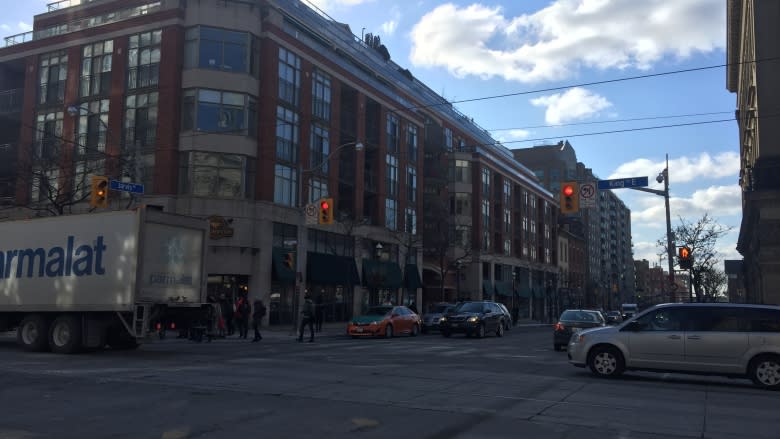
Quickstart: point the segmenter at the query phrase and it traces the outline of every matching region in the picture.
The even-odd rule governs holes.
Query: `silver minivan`
[[[627,370],[641,370],[748,377],[758,386],[780,391],[780,306],[719,303],[658,304],[617,326],[592,329],[573,334],[568,345],[569,363],[579,367],[589,367],[594,374],[605,377],[615,377]]]

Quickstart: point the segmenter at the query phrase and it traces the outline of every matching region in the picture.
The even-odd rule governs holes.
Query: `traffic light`
[[[108,208],[108,185],[109,187],[108,177],[104,176],[91,176],[91,183],[90,206],[97,208]]]
[[[319,224],[323,224],[328,225],[332,224],[334,220],[334,209],[333,198],[322,198],[319,202]]]
[[[283,262],[290,270],[294,270],[296,269],[295,264],[295,257],[294,253],[290,252],[291,253],[286,253],[284,257]]]
[[[690,248],[687,246],[683,246],[678,249],[678,262],[680,269],[692,269],[693,264],[693,260]]]
[[[579,208],[579,190],[577,182],[565,182],[561,184],[560,195],[560,209],[562,214],[573,214],[578,212]]]

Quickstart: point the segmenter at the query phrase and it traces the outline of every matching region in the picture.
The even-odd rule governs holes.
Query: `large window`
[[[276,133],[276,159],[291,163],[296,163],[298,159],[299,131],[299,119],[298,114],[282,106],[277,106]]]
[[[31,200],[36,201],[41,201],[57,195],[59,188],[59,167],[60,147],[62,143],[63,113],[62,111],[37,114],[36,129],[34,134],[35,142],[35,147],[33,161],[33,177],[31,183]]]
[[[138,147],[143,146],[154,146],[156,139],[156,130],[158,114],[158,92],[140,94],[127,96],[126,100],[125,117],[125,145]]]
[[[386,202],[386,220],[385,224],[387,229],[392,230],[397,230],[398,206],[398,201],[387,197]]]
[[[249,72],[250,60],[251,35],[249,33],[209,27],[201,26],[188,29],[186,33],[185,54],[185,67],[191,68],[195,67],[245,73]]]
[[[160,45],[161,41],[161,30],[157,30],[129,36],[128,61],[128,89],[140,88],[157,86],[159,82]]]
[[[189,184],[185,191],[191,195],[208,197],[225,198],[245,198],[248,193],[247,188],[250,174],[248,164],[248,159],[243,155],[193,151],[188,153],[189,159],[187,163],[189,179]]]
[[[97,154],[101,155],[105,152],[109,109],[109,99],[103,99],[82,104],[79,108],[79,112],[77,130],[77,151],[79,156],[94,156]]]
[[[40,90],[39,91],[39,104],[60,104],[64,102],[65,84],[67,77],[67,66],[68,58],[66,52],[61,51],[44,54],[40,56],[39,77]]]
[[[279,47],[279,63],[278,67],[279,85],[279,99],[297,108],[299,104],[300,94],[300,76],[301,62],[298,56],[284,48]]]
[[[106,41],[87,45],[83,47],[82,52],[81,86],[80,95],[84,97],[98,95],[106,95],[110,92],[111,81],[113,40]]]
[[[451,152],[453,148],[453,137],[452,130],[449,128],[444,127],[444,131],[445,145],[446,150]]]
[[[338,255],[338,256],[354,257],[354,237],[348,235],[344,235],[313,229],[308,229],[308,249],[312,252]]]
[[[395,199],[398,195],[399,182],[398,167],[398,158],[392,155],[388,154],[386,157],[387,171],[387,188],[386,188],[388,196]]]
[[[407,145],[408,161],[413,163],[417,161],[418,149],[418,130],[416,125],[409,124],[407,128]]]
[[[256,103],[254,98],[246,94],[204,89],[198,90],[188,90],[184,91],[183,116],[182,124],[184,130],[194,130],[208,132],[240,134],[255,136],[256,127]]]
[[[483,197],[488,198],[490,197],[490,184],[491,174],[489,169],[483,167],[482,172],[482,193]]]
[[[275,168],[274,195],[274,202],[280,204],[291,206],[295,206],[297,203],[297,196],[296,192],[297,184],[297,171],[291,167],[276,163]]]
[[[326,179],[320,178],[309,178],[309,202],[314,203],[320,199],[328,196],[328,184]]]
[[[310,152],[310,169],[314,172],[325,174],[327,174],[329,170],[328,156],[330,152],[329,143],[329,130],[322,126],[316,124],[312,125]]]
[[[417,201],[417,193],[418,189],[417,182],[417,177],[416,168],[412,166],[408,166],[407,171],[407,183],[406,181],[407,189],[407,203],[414,205]]]
[[[488,230],[489,232],[490,226],[490,201],[486,200],[482,200],[482,224],[483,230]]]
[[[466,160],[454,160],[452,169],[453,171],[452,179],[454,182],[458,182],[471,184],[470,162]]]
[[[407,208],[405,218],[405,231],[410,234],[415,235],[417,234],[417,219],[416,210],[413,208]]]
[[[399,153],[399,120],[396,116],[392,114],[387,114],[387,149],[388,153],[395,154]]]
[[[458,215],[471,215],[471,193],[456,193],[452,195],[453,202],[451,208],[451,214]]]
[[[326,74],[318,70],[315,70],[313,75],[312,106],[312,115],[316,118],[326,121],[330,120],[331,94],[331,80]]]

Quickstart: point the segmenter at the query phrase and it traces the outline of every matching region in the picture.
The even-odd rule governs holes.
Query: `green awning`
[[[492,297],[494,293],[494,290],[492,282],[488,280],[483,280],[482,284],[483,296],[488,297]]]
[[[309,252],[307,255],[307,282],[326,285],[360,285],[360,280],[354,258],[346,256],[342,256],[320,253]]]
[[[512,285],[512,281],[496,281],[495,286],[496,294],[507,297],[511,297],[513,293]]]
[[[364,258],[362,266],[363,278],[363,285],[372,288],[380,288],[395,289],[400,288],[403,284],[403,276],[400,267],[396,263]]]
[[[404,287],[413,290],[422,287],[422,283],[420,277],[418,268],[416,264],[406,264],[404,274]]]
[[[274,247],[272,250],[272,276],[274,281],[283,284],[294,284],[296,277],[296,267],[295,252],[284,248]]]
[[[517,297],[526,298],[530,298],[532,295],[532,291],[529,287],[525,286],[523,287],[518,287],[515,291],[515,293],[519,296]]]
[[[538,289],[534,289],[534,297],[540,299],[544,298],[545,297],[544,290],[540,288],[536,288]]]

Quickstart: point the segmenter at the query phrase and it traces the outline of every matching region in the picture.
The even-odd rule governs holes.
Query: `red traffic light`
[[[327,201],[322,201],[321,204],[321,208],[324,209],[328,209],[329,207],[329,205]]]
[[[566,196],[572,196],[574,193],[574,188],[571,186],[569,185],[565,185],[563,189],[563,194]]]

